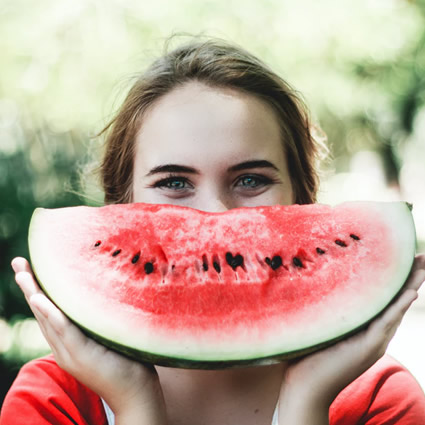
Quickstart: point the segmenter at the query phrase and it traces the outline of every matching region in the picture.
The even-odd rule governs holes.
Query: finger
[[[39,324],[41,330],[44,336],[53,350],[55,350],[51,343],[45,323],[45,317],[43,317],[42,312],[35,306],[31,302],[31,298],[34,296],[46,297],[39,288],[35,281],[30,273],[21,271],[16,274],[15,278],[23,293],[27,302]]]
[[[415,258],[414,262],[412,266],[412,272],[414,272],[419,269],[425,270],[425,254],[419,254],[415,256]]]
[[[56,308],[47,298],[43,293],[35,293],[28,297],[28,303],[37,320],[44,335],[50,344],[52,340],[51,336],[52,334],[53,328],[49,320],[49,309],[54,309]],[[47,302],[42,301],[43,297]],[[57,333],[56,331],[53,332]]]
[[[58,365],[62,368],[66,370],[66,366],[72,359],[72,355],[68,351],[64,349],[61,339],[58,336],[56,332],[52,327],[48,320],[40,311],[34,304],[31,308],[37,320],[39,327],[53,354]]]
[[[25,297],[28,304],[37,320],[44,335],[47,338],[44,327],[42,325],[43,321],[43,317],[40,310],[39,310],[32,304],[30,300],[32,296],[40,292],[41,296],[44,296],[38,288],[33,280],[31,275],[28,272],[20,271],[16,274],[15,279],[17,283],[21,289]]]
[[[52,339],[49,330],[50,328],[45,316],[38,308],[38,307],[34,305],[30,305],[32,311],[36,319],[40,329],[42,333],[52,350],[55,351],[55,347],[52,343]]]
[[[417,290],[421,287],[425,279],[425,255],[420,255],[415,258],[415,261],[408,279],[406,283],[406,288],[411,288]]]
[[[30,298],[30,305],[36,308],[40,312],[44,319],[42,320],[47,320],[58,335],[63,336],[65,330],[69,324],[69,321],[64,315],[45,295],[39,293],[35,293]]]
[[[16,282],[24,294],[28,302],[29,302],[29,298],[33,295],[37,293],[43,293],[31,274],[25,271],[19,271],[15,276]]]
[[[59,366],[75,376],[81,371],[81,365],[89,364],[104,355],[107,349],[89,338],[60,311],[45,295],[36,294],[31,297],[30,303],[33,309],[38,314],[36,316],[43,334],[48,342]]]
[[[30,305],[39,324],[41,330],[52,350],[58,363],[62,367],[71,363],[72,361],[72,350],[79,345],[79,340],[69,338],[74,326],[72,324],[63,314],[48,298],[41,294],[34,294],[30,300]]]
[[[22,272],[27,272],[33,275],[33,273],[31,267],[29,263],[25,258],[21,257],[17,257],[13,259],[11,264],[13,269],[15,273]]]
[[[21,271],[16,274],[15,278],[23,293],[30,307],[41,326],[46,330],[48,329],[46,324],[50,316],[54,317],[52,313],[57,309],[52,302],[48,300],[48,299],[40,289],[30,273],[25,271]]]
[[[48,323],[48,327],[52,329],[50,333],[53,342],[60,341],[60,343],[67,351],[71,350],[77,346],[85,345],[88,339],[52,302],[48,298],[42,294],[36,294],[31,296],[30,303],[33,306],[41,313],[41,323],[45,324]],[[59,350],[59,344],[56,344],[58,348]]]
[[[412,289],[418,291],[424,282],[425,280],[425,270],[417,270],[412,274],[407,283],[406,286],[407,289]]]
[[[392,337],[400,324],[405,314],[413,302],[418,296],[417,292],[413,289],[407,289],[401,294],[399,298],[384,311],[382,315],[375,320],[371,325],[369,329],[369,335],[372,340],[379,341],[378,335],[385,335],[389,341]]]

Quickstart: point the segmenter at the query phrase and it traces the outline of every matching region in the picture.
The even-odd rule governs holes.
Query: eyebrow
[[[171,172],[177,173],[179,172],[193,174],[199,174],[199,171],[192,167],[185,166],[177,164],[166,164],[158,166],[151,169],[146,176],[149,176],[161,173],[167,172]],[[249,161],[242,162],[228,168],[228,171],[231,172],[239,171],[254,168],[270,168],[274,170],[279,171],[277,167],[269,161],[265,160],[251,160]]]
[[[247,161],[234,165],[227,170],[231,172],[238,171],[253,168],[271,168],[277,171],[279,171],[277,167],[269,161],[265,160],[253,160],[249,161]]]
[[[195,169],[191,167],[175,164],[166,164],[164,165],[156,166],[149,171],[146,176],[150,176],[155,174],[167,172],[183,172],[193,174],[199,174],[199,172]]]

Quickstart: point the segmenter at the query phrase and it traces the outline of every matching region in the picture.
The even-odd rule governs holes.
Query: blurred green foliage
[[[28,135],[26,149],[20,149],[11,154],[0,153],[0,253],[0,280],[2,284],[0,288],[0,317],[10,320],[18,311],[27,316],[29,312],[19,290],[13,282],[10,266],[10,260],[16,256],[24,256],[28,259],[27,235],[29,222],[33,211],[36,206],[43,206],[49,208],[71,205],[78,205],[82,202],[80,198],[70,190],[64,189],[78,179],[78,169],[75,165],[82,160],[75,154],[69,154],[69,149],[65,150],[58,149],[53,153],[51,149],[52,142],[57,139],[59,145],[72,142],[69,135],[50,134],[43,131],[43,136],[50,139],[50,151],[47,155],[38,142],[29,142],[30,137],[37,140],[37,134]],[[43,161],[44,165],[39,167]]]
[[[423,194],[425,175],[425,144],[420,135],[425,129],[425,0],[410,1],[400,0],[361,1],[349,3],[332,0],[287,2],[268,0],[262,2],[181,0],[172,2],[74,0],[70,1],[36,0],[30,6],[22,0],[7,0],[0,4],[0,171],[0,318],[6,325],[0,328],[0,404],[21,363],[40,353],[40,348],[23,350],[21,341],[7,341],[16,323],[31,315],[14,281],[9,261],[16,255],[28,257],[27,234],[29,221],[35,206],[58,207],[85,203],[87,198],[79,196],[79,166],[90,160],[87,151],[97,151],[97,145],[90,135],[98,131],[125,93],[128,80],[162,51],[163,40],[173,32],[206,33],[233,40],[262,58],[300,90],[328,136],[334,158],[331,167],[337,176],[324,185],[323,199],[340,200],[342,196],[367,197],[383,200],[398,196],[414,203],[419,237],[422,248],[425,238],[425,200]],[[371,166],[381,169],[388,193],[378,188],[368,193],[358,179],[363,175],[370,179]],[[101,199],[99,192],[88,190],[89,203]],[[369,170],[363,158],[372,160]],[[354,181],[355,191],[350,191],[350,181]],[[374,153],[365,158],[364,152]]]

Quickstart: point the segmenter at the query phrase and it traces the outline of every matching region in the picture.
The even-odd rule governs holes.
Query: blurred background
[[[425,0],[359,0],[350,3],[334,0],[261,1],[233,0],[120,1],[116,0],[1,0],[0,5],[0,403],[23,362],[47,352],[48,348],[13,279],[10,262],[15,255],[28,256],[27,235],[29,221],[34,207],[60,207],[86,203],[99,206],[103,199],[94,177],[88,176],[86,186],[80,186],[80,171],[99,156],[101,142],[95,135],[107,121],[125,94],[133,77],[162,52],[165,39],[174,33],[206,34],[232,40],[259,56],[301,92],[316,119],[328,136],[333,159],[326,164],[319,201],[330,203],[361,199],[384,201],[404,199],[414,204],[413,212],[417,228],[419,250],[425,250]],[[425,389],[424,355],[425,292],[405,319],[388,351],[410,368]]]

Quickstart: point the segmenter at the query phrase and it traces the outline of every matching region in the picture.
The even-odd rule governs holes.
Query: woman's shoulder
[[[74,378],[68,373],[59,367],[55,361],[53,355],[49,355],[31,361],[23,366],[5,398],[2,408],[0,425],[28,423],[36,425],[42,425],[54,423],[73,424],[77,423],[86,425],[107,423],[103,406],[101,399],[93,392]]]
[[[420,423],[425,423],[425,395],[420,385],[409,371],[395,359],[388,355],[384,355],[381,359],[341,392],[332,404],[330,411],[330,423],[335,425],[363,423],[369,425],[387,424],[416,425]]]

